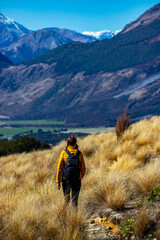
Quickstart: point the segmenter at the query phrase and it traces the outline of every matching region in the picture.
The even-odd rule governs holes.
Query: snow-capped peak
[[[0,14],[0,22],[4,24],[15,24],[13,20],[5,16],[1,13]]]
[[[98,40],[102,40],[107,38],[109,39],[111,38],[120,32],[120,30],[117,30],[113,32],[109,30],[105,30],[101,31],[96,31],[98,32],[94,31],[92,32],[88,31],[90,32],[86,31],[82,32],[82,34],[92,36],[98,39]]]
[[[17,23],[11,19],[6,16],[4,16],[0,11],[0,24],[6,28],[8,28],[6,29],[10,32],[15,32],[17,36],[18,35],[23,35],[31,31],[25,28],[21,25]]]

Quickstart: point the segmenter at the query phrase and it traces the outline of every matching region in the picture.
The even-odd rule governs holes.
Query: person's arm
[[[61,186],[60,182],[58,183],[57,184],[57,189],[60,190]]]
[[[63,169],[65,165],[64,159],[63,154],[64,156],[64,151],[63,151],[60,156],[57,169],[57,173],[56,177],[57,187],[59,191],[61,186],[60,184],[63,171]]]
[[[82,153],[81,153],[79,157],[80,159],[81,164],[80,169],[80,179],[82,179],[84,177],[86,169],[85,163]]]

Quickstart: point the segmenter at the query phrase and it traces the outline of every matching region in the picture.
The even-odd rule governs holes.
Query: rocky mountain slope
[[[154,18],[153,16],[159,7],[160,3],[142,15],[146,24],[131,28],[132,24],[129,25],[131,29],[124,33],[124,30],[114,38],[88,44],[78,43],[72,43],[58,47],[35,59],[25,62],[21,64],[2,69],[0,76],[0,93],[2,97],[0,100],[0,108],[1,114],[10,116],[13,118],[44,118],[49,118],[65,120],[68,125],[94,126],[106,126],[113,125],[118,115],[122,113],[129,103],[129,112],[133,118],[142,117],[146,115],[159,114],[159,110],[160,102],[159,98],[160,80],[160,41],[159,37],[160,21],[160,17]],[[147,23],[148,13],[153,21]]]
[[[160,19],[160,4],[155,5],[153,8],[152,8],[147,11],[143,14],[137,19],[129,24],[127,24],[121,33],[125,33],[134,29],[141,26],[145,26],[150,24],[157,20],[158,19]]]

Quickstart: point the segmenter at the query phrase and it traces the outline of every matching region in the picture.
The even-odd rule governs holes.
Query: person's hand
[[[59,191],[61,187],[60,183],[57,183],[57,188]]]

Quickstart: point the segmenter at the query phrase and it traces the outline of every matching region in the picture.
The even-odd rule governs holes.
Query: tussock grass
[[[79,209],[77,213],[71,205],[66,206],[64,202],[62,191],[57,191],[55,180],[58,161],[61,151],[65,149],[66,145],[64,141],[57,146],[50,150],[41,151],[25,154],[17,154],[0,158],[0,239],[9,240],[7,239],[20,240],[24,239],[29,240],[49,240],[54,239],[58,240],[63,239],[67,240],[74,239],[87,239],[86,226],[86,218],[107,207],[109,207],[115,210],[123,208],[128,201],[132,198],[143,195],[147,195],[156,186],[160,184],[160,117],[154,117],[149,120],[144,120],[132,125],[123,133],[117,142],[116,132],[103,133],[96,135],[92,135],[78,140],[78,145],[84,156],[87,168],[85,177],[82,182],[82,187],[79,199]],[[140,230],[136,230],[138,237],[138,233],[140,237]]]
[[[137,145],[134,145],[136,144],[132,141],[134,140],[126,140],[125,138],[125,141],[123,141],[117,145],[116,150],[116,151],[117,156],[121,156],[121,155],[129,153],[127,154],[135,154],[135,153],[137,150]]]
[[[116,159],[118,160],[116,161],[111,165],[110,169],[116,171],[116,170],[129,172],[130,171],[132,170],[143,166],[143,164],[135,159],[135,157],[133,157],[133,155],[127,153],[125,154],[124,154]]]
[[[160,161],[155,161],[147,164],[142,168],[137,170],[134,174],[134,178],[132,178],[133,183],[137,192],[141,194],[146,195],[151,192],[154,187],[160,184]]]
[[[90,215],[94,214],[96,209],[100,210],[100,209],[108,207],[113,209],[114,210],[118,210],[124,207],[125,204],[129,199],[133,193],[131,184],[129,184],[129,176],[125,172],[113,171],[109,171],[106,177],[102,176],[101,177],[100,181],[96,181],[98,182],[90,189],[91,190],[86,192],[86,196],[84,196],[85,200],[85,207]]]
[[[95,136],[93,135],[89,135],[91,136],[87,136],[87,137],[82,139],[79,145],[80,149],[83,147],[83,155],[84,153],[85,157],[90,158],[96,151],[99,147],[99,142],[102,140],[98,139],[98,141],[95,141]]]
[[[153,228],[155,224],[155,218],[154,220],[152,216],[151,218],[150,211],[147,207],[148,206],[144,206],[141,210],[137,217],[136,221],[135,222],[135,226],[134,230],[136,235],[138,238],[138,239],[142,239],[143,235],[144,237],[145,232],[146,232]]]
[[[111,170],[107,176],[106,180],[106,184],[107,202],[108,206],[114,210],[117,210],[123,208],[126,202],[128,201],[132,194],[132,189],[130,184],[129,183],[129,175],[124,172],[115,171]]]
[[[97,212],[104,208],[104,210],[107,206],[107,199],[106,184],[105,186],[106,181],[105,178],[101,179],[101,181],[96,182],[96,184],[87,190],[81,194],[80,198],[81,202],[83,200],[81,203],[81,209],[86,209],[86,214],[87,218],[92,217],[90,216],[95,216],[95,209]]]
[[[61,239],[68,240],[72,239],[77,240],[81,240],[86,239],[86,224],[84,216],[80,212],[76,212],[72,205],[66,206],[64,201],[56,205],[53,202],[48,205],[50,206],[43,206],[40,198],[36,195],[28,195],[28,198],[23,199],[19,201],[16,210],[10,215],[8,219],[6,219],[7,223],[5,228],[0,232],[1,239],[40,239],[46,239],[50,240],[54,239],[61,240]]]

